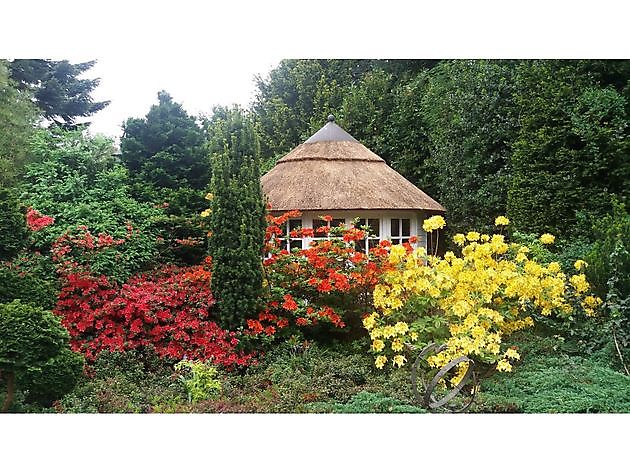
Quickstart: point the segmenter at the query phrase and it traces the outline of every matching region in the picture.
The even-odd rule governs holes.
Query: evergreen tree
[[[213,168],[211,187],[213,196],[211,205],[209,250],[213,262],[212,289],[217,302],[218,314],[224,326],[232,328],[239,327],[246,319],[255,315],[259,307],[262,288],[262,255],[265,224],[264,217],[264,205],[260,183],[259,157],[260,153],[259,143],[251,117],[235,106],[231,109],[217,108],[210,122],[210,149]]]
[[[90,95],[99,83],[99,79],[79,79],[80,75],[93,67],[96,61],[73,64],[66,60],[56,61],[41,59],[18,59],[9,63],[12,79],[16,81],[21,89],[32,91],[36,104],[42,111],[43,117],[60,126],[75,126],[77,117],[88,117],[108,106],[109,101],[95,102]]]

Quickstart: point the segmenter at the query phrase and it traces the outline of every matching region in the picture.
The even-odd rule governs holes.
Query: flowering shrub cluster
[[[391,248],[389,259],[391,266],[383,275],[382,282],[374,289],[374,303],[377,311],[363,319],[363,323],[371,337],[376,366],[381,369],[390,359],[394,366],[403,366],[407,360],[404,354],[407,345],[423,347],[432,341],[446,345],[446,349],[426,359],[431,367],[440,368],[461,355],[483,363],[494,365],[498,371],[511,371],[513,362],[520,358],[518,351],[506,342],[511,333],[533,326],[533,313],[539,313],[545,316],[570,314],[579,306],[589,315],[594,315],[602,300],[586,294],[590,287],[583,273],[568,277],[556,261],[544,266],[528,257],[529,247],[507,242],[501,231],[491,236],[472,231],[465,234],[456,234],[453,241],[462,248],[460,257],[449,251],[441,258],[427,254],[423,247],[413,250],[396,245]],[[461,364],[451,380],[455,385],[468,368]],[[429,231],[437,230],[444,225],[443,221],[425,225]],[[498,217],[494,223],[501,228],[509,223],[508,218]],[[579,259],[574,266],[580,272],[584,267],[585,263]],[[546,245],[554,242],[548,236],[541,239]]]
[[[36,210],[31,207],[29,207],[26,213],[26,222],[27,226],[31,231],[36,232],[50,225],[54,224],[55,220],[54,218],[43,214]]]
[[[91,274],[89,265],[77,263],[72,256],[77,250],[97,252],[123,243],[123,239],[115,239],[105,233],[94,237],[87,231],[80,237],[64,235],[53,246],[53,258],[57,263],[62,282],[62,287],[55,310],[70,333],[72,348],[84,354],[91,361],[101,350],[124,351],[150,345],[158,355],[175,359],[188,358],[211,361],[225,366],[247,365],[253,357],[239,352],[237,334],[222,329],[212,320],[211,309],[215,301],[210,290],[210,259],[201,265],[182,268],[174,266],[161,267],[148,274],[135,275],[121,284],[104,275]]]
[[[273,335],[280,329],[292,329],[316,325],[323,322],[337,328],[345,328],[348,322],[347,317],[351,312],[361,314],[371,310],[371,293],[377,282],[387,258],[389,242],[383,242],[382,246],[371,249],[368,255],[356,247],[356,242],[366,239],[365,229],[323,226],[315,229],[303,228],[292,230],[288,236],[283,229],[288,219],[300,216],[300,211],[291,211],[277,217],[269,215],[265,238],[265,250],[270,256],[264,260],[267,295],[265,307],[259,314],[257,319],[248,319],[247,324],[251,333]],[[321,237],[306,249],[296,249],[290,252],[283,248],[282,239],[288,237],[296,238],[307,237]],[[323,221],[331,222],[331,216],[322,216]]]

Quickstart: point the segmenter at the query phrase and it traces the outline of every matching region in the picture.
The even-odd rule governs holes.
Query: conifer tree
[[[260,183],[259,157],[260,153],[259,141],[251,118],[238,107],[228,108],[216,108],[210,123],[210,148],[213,170],[211,183],[212,195],[211,205],[209,250],[213,260],[212,289],[217,302],[218,315],[225,327],[236,328],[248,318],[254,316],[258,308],[262,289],[262,253],[265,223],[264,218],[264,205]]]

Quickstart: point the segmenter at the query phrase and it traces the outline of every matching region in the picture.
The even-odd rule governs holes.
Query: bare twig
[[[630,376],[630,373],[627,366],[626,365],[621,351],[619,347],[614,327],[612,331],[613,335],[613,339],[615,343],[616,349],[621,362],[626,373],[626,375]]]

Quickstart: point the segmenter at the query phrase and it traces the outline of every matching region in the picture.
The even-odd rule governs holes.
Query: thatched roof
[[[329,117],[327,124],[305,142],[278,161],[275,167],[261,178],[263,192],[268,198],[274,211],[303,210],[333,210],[376,209],[445,211],[442,206],[387,165],[384,160],[363,145],[336,124],[333,117]]]

